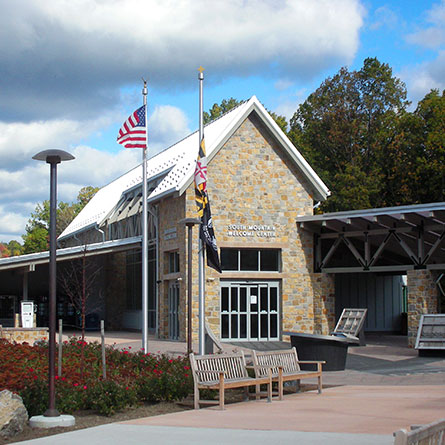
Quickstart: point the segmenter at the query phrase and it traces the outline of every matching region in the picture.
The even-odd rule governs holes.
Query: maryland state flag
[[[195,181],[195,198],[198,209],[198,214],[201,219],[200,230],[200,238],[204,247],[206,247],[207,265],[221,273],[221,268],[214,231],[213,227],[209,201],[206,188],[207,176],[207,162],[205,148],[204,137],[201,141],[194,177]]]

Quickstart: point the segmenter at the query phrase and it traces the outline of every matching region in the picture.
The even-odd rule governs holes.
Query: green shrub
[[[88,392],[89,408],[95,410],[100,414],[110,416],[117,412],[122,410],[137,403],[137,396],[135,391],[130,387],[121,385],[111,380],[99,380]]]
[[[20,396],[22,397],[24,405],[26,406],[29,416],[41,415],[45,412],[48,407],[48,385],[47,381],[37,379],[28,385],[20,391]]]
[[[103,414],[110,415],[138,402],[178,401],[184,398],[193,391],[193,385],[188,358],[184,356],[174,358],[165,354],[145,354],[141,351],[119,350],[108,346],[106,350],[107,380],[102,381],[101,348],[97,343],[86,343],[72,337],[63,344],[62,377],[56,377],[56,408],[62,413],[71,413],[77,410],[93,409]],[[44,413],[48,407],[48,361],[46,344],[34,346],[15,344],[0,340],[0,390],[7,389],[19,393],[22,397],[30,415],[39,415]],[[84,367],[80,373],[82,361]]]

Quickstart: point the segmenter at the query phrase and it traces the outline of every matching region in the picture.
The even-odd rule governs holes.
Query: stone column
[[[328,335],[335,327],[335,274],[317,273],[312,273],[311,278],[313,293],[314,319],[314,333],[317,334]]]
[[[410,347],[414,347],[421,315],[429,313],[437,313],[438,307],[438,291],[437,286],[435,283],[435,275],[433,271],[427,270],[412,270],[407,272],[408,296],[408,344]]]

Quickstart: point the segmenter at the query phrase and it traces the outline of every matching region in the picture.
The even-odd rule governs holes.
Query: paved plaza
[[[391,337],[389,343],[387,337],[369,336],[367,346],[349,348],[346,371],[325,372],[323,376],[324,390],[320,396],[315,390],[286,395],[283,401],[274,400],[271,404],[263,400],[229,404],[223,412],[214,407],[198,410],[192,410],[111,424],[66,433],[20,443],[27,444],[124,444],[156,443],[231,444],[244,443],[251,444],[287,444],[291,443],[312,444],[393,444],[392,432],[402,428],[408,428],[412,425],[429,423],[445,416],[445,357],[419,357],[416,351],[406,347],[406,337]],[[140,333],[107,333],[107,343],[120,348],[140,349]],[[155,353],[184,354],[186,349],[186,343],[162,341],[149,339],[149,351]],[[229,351],[237,346],[226,344],[225,348]],[[93,340],[96,334],[90,334],[88,340]]]

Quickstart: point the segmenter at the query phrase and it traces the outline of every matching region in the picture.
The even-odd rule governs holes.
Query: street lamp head
[[[180,220],[179,223],[184,224],[189,227],[189,226],[193,226],[197,224],[201,224],[201,220],[200,219],[192,218],[187,218]]]
[[[73,155],[63,150],[57,149],[49,149],[40,152],[33,156],[33,159],[36,160],[44,161],[51,164],[56,163],[56,164],[61,162],[75,159]]]

